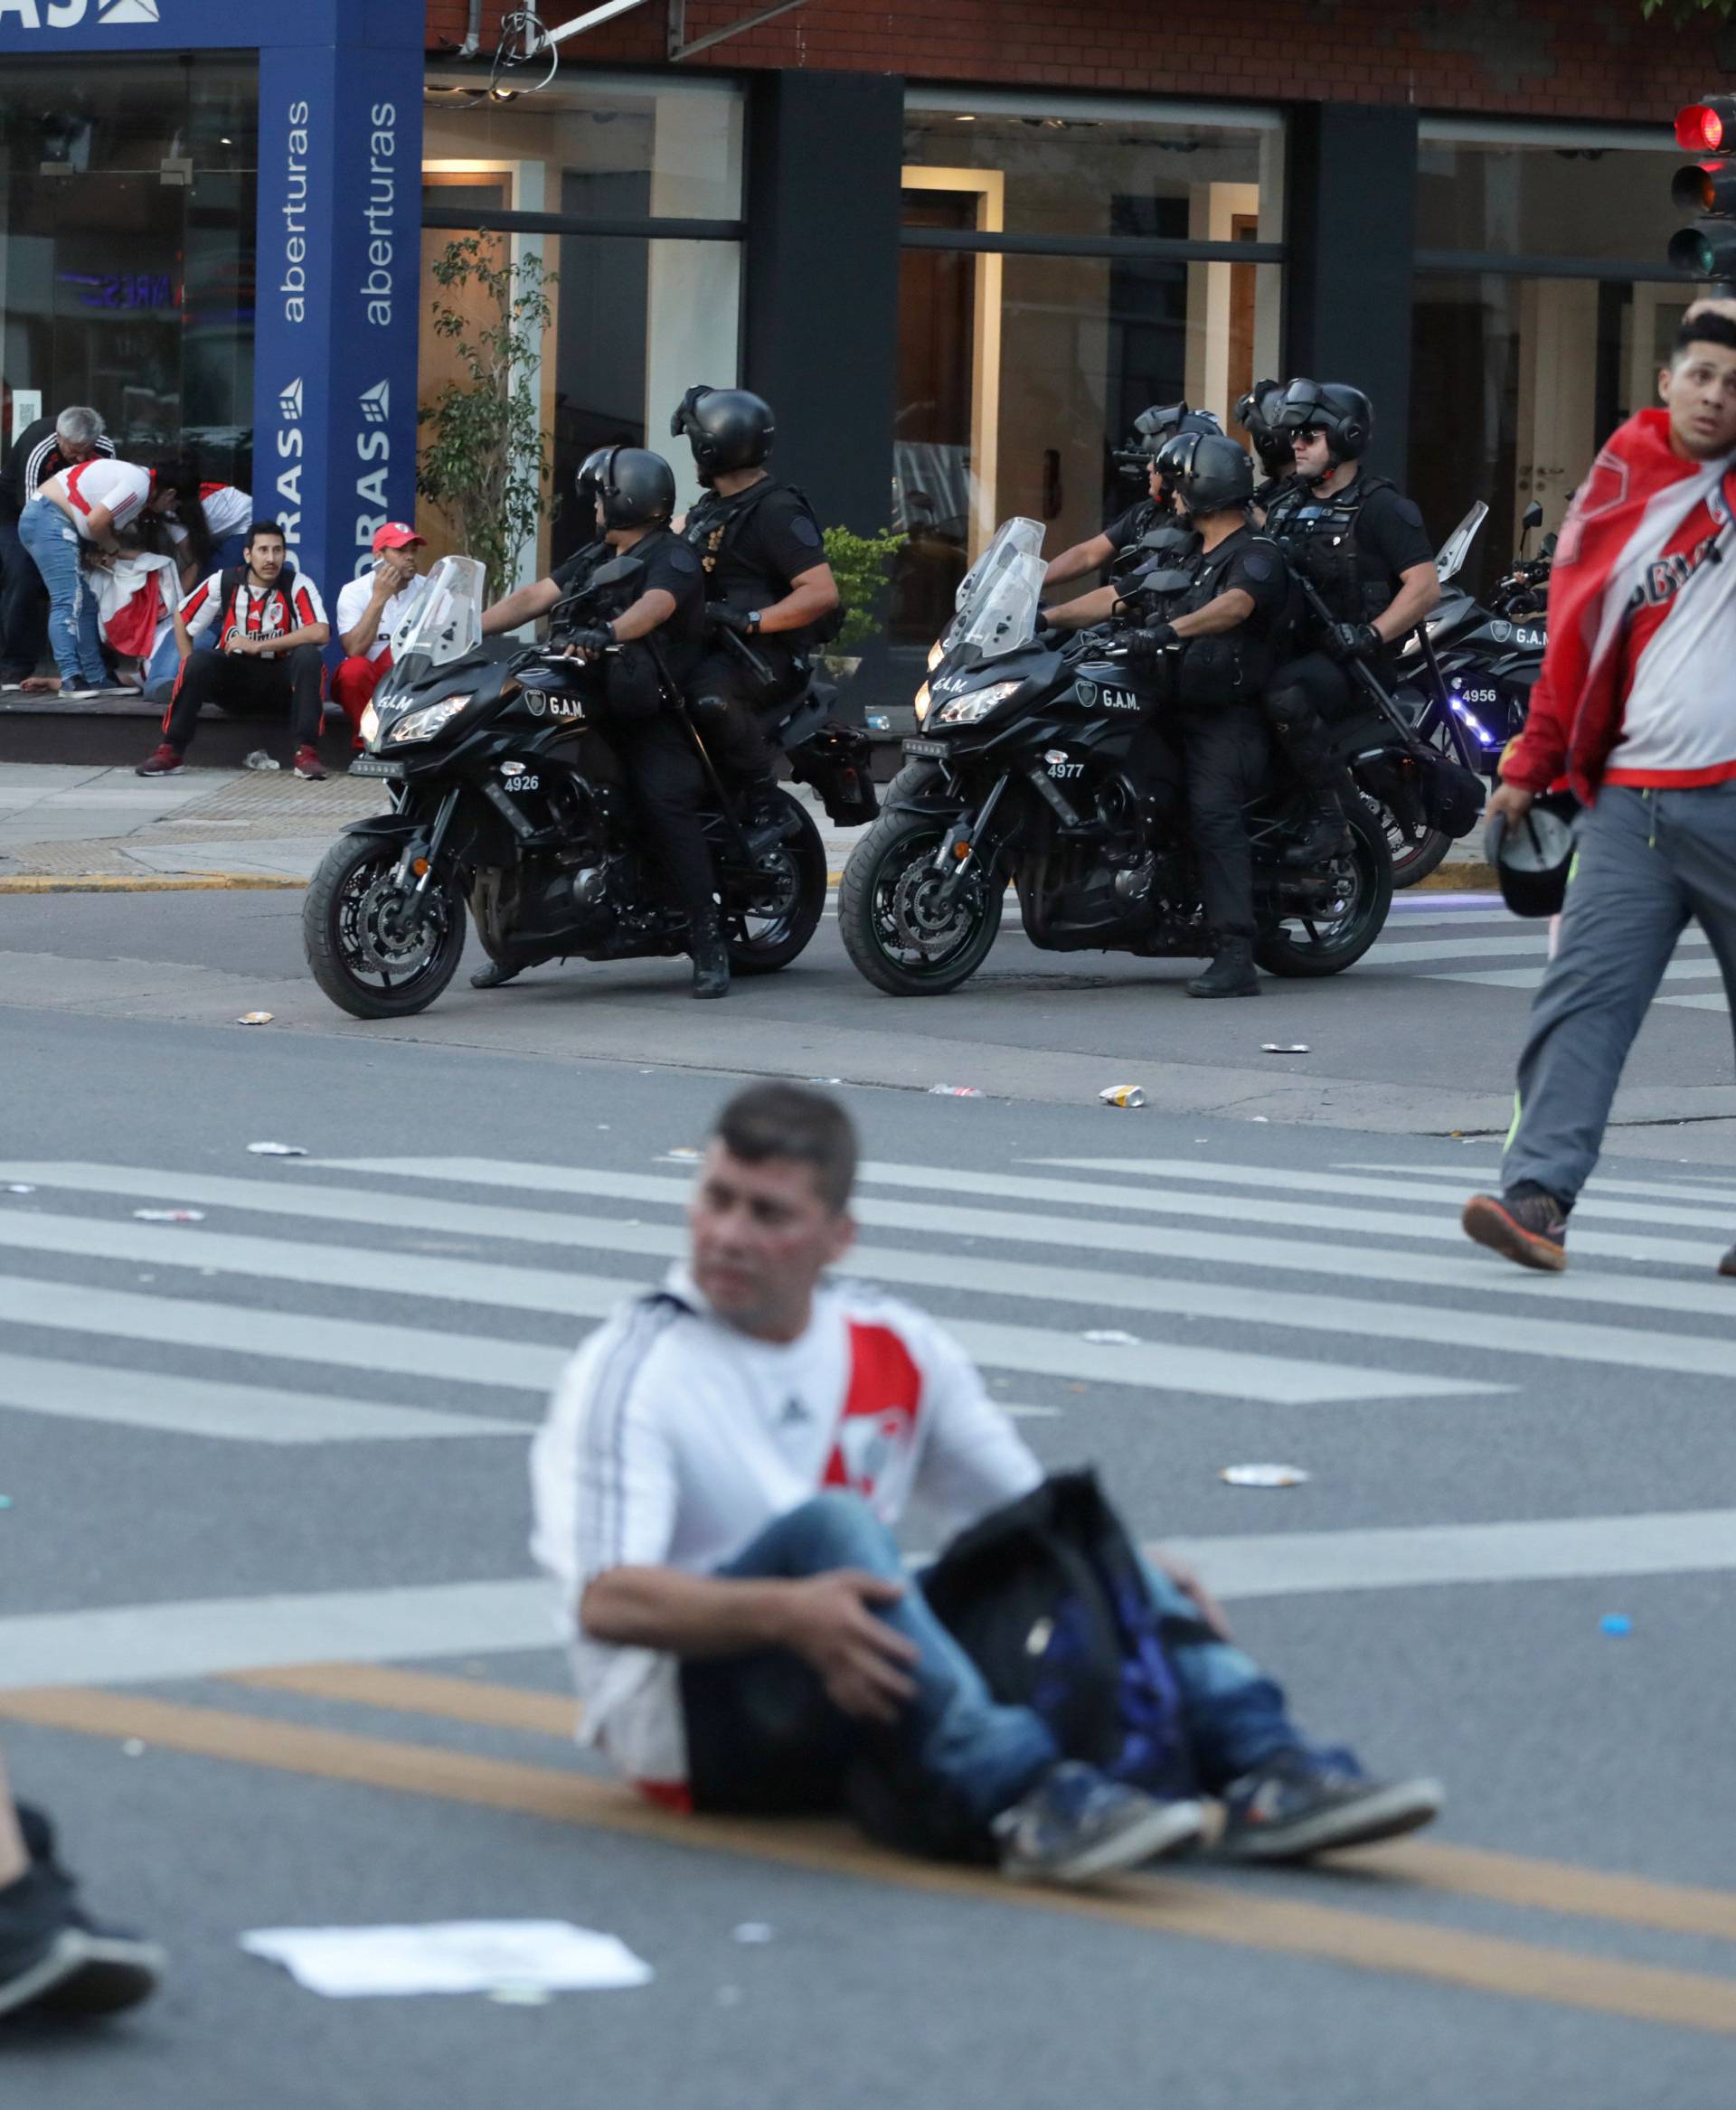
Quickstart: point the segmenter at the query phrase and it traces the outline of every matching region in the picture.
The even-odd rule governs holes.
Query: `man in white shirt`
[[[1155,1799],[1068,1757],[1038,1712],[995,1701],[981,1674],[907,1575],[892,1531],[913,1494],[956,1531],[1031,1493],[1043,1472],[963,1353],[924,1314],[866,1289],[821,1280],[851,1247],[855,1136],[844,1109],[822,1095],[784,1084],[759,1084],[723,1109],[689,1206],[693,1258],[658,1295],[633,1301],[585,1344],[561,1380],[532,1456],[535,1556],[561,1582],[571,1624],[583,1733],[646,1793],[675,1807],[768,1813],[849,1805],[881,1832],[971,1858],[993,1850],[1010,1876],[1062,1881],[1086,1880],[1194,1842],[1203,1822],[1195,1801]],[[1280,1691],[1219,1633],[1216,1608],[1153,1568],[1153,1606],[1203,1636],[1170,1656],[1194,1774],[1230,1804],[1225,1850],[1245,1859],[1279,1860],[1390,1835],[1429,1820],[1440,1799],[1433,1782],[1373,1783],[1346,1754],[1317,1751],[1289,1724]]]
[[[379,683],[392,665],[391,641],[420,600],[424,583],[417,578],[414,551],[424,546],[424,539],[404,523],[388,522],[376,530],[372,545],[375,561],[371,572],[344,584],[335,602],[336,629],[344,657],[332,677],[332,695],[351,722],[353,752],[362,751],[361,721]]]
[[[287,712],[290,720],[294,775],[316,781],[326,776],[316,748],[323,709],[324,668],[320,652],[331,632],[318,589],[288,563],[284,532],[278,522],[263,520],[251,524],[245,543],[246,565],[238,570],[212,574],[188,597],[175,618],[182,660],[180,675],[164,720],[160,744],[135,773],[152,777],[179,773],[204,702],[257,714]],[[194,651],[195,638],[215,625],[218,642],[214,652]]]

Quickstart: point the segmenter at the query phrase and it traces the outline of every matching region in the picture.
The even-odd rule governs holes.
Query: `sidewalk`
[[[301,782],[288,773],[190,768],[176,777],[142,780],[127,768],[85,769],[50,764],[0,764],[0,892],[184,890],[231,888],[300,888],[306,884],[332,838],[351,823],[387,808],[385,792],[378,783],[337,773],[322,782]],[[791,787],[812,807],[826,843],[829,871],[837,874],[861,829],[834,829],[809,791]]]

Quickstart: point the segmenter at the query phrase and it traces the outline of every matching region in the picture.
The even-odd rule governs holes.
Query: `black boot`
[[[722,998],[730,992],[731,977],[729,953],[718,916],[713,912],[706,917],[695,917],[692,922],[690,951],[694,966],[691,994],[697,999]]]
[[[741,802],[743,816],[743,830],[756,852],[766,849],[795,832],[796,819],[778,787],[776,776],[769,772],[761,777],[750,779],[743,787]]]
[[[1191,996],[1206,998],[1253,996],[1260,992],[1254,963],[1252,940],[1243,936],[1225,936],[1220,939],[1212,964],[1203,973],[1186,983],[1186,993]]]
[[[1340,797],[1329,790],[1311,791],[1304,834],[1284,850],[1284,862],[1304,867],[1323,863],[1350,849],[1351,837]]]
[[[470,977],[470,985],[478,991],[501,987],[514,979],[524,970],[520,966],[492,960],[489,965],[475,972]]]

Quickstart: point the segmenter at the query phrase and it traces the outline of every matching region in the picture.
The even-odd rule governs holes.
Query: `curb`
[[[1494,867],[1486,862],[1474,862],[1442,865],[1405,891],[1412,893],[1432,890],[1453,891],[1497,891],[1499,884]]]
[[[0,894],[33,894],[125,892],[132,893],[220,890],[304,890],[308,881],[299,878],[252,873],[218,873],[184,876],[166,875],[137,876],[0,875]]]

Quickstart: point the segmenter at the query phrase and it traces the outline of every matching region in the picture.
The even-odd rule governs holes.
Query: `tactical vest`
[[[1275,668],[1276,654],[1269,639],[1250,636],[1245,625],[1222,635],[1188,641],[1181,657],[1177,698],[1183,708],[1212,709],[1259,701]],[[1231,536],[1199,559],[1190,586],[1178,598],[1171,615],[1196,612],[1223,592],[1222,577],[1231,563],[1248,548]],[[1283,552],[1269,536],[1256,535],[1251,540],[1282,565]]]
[[[1266,533],[1278,543],[1292,568],[1313,585],[1336,622],[1370,623],[1391,604],[1396,589],[1383,560],[1357,543],[1354,528],[1361,507],[1374,492],[1393,487],[1389,479],[1359,476],[1343,490],[1320,500],[1309,485],[1296,482],[1279,493],[1267,513]],[[1317,626],[1311,611],[1303,608],[1297,620],[1305,634]]]
[[[684,538],[699,554],[709,580],[715,572],[722,555],[737,540],[744,524],[763,500],[779,490],[791,492],[811,513],[812,509],[800,489],[768,476],[727,498],[709,490],[689,510],[683,532]],[[739,583],[732,590],[725,586],[722,598],[746,612],[769,603],[742,598],[745,590]],[[815,562],[824,561],[823,551],[816,551]],[[772,592],[771,599],[783,598],[781,592]]]

